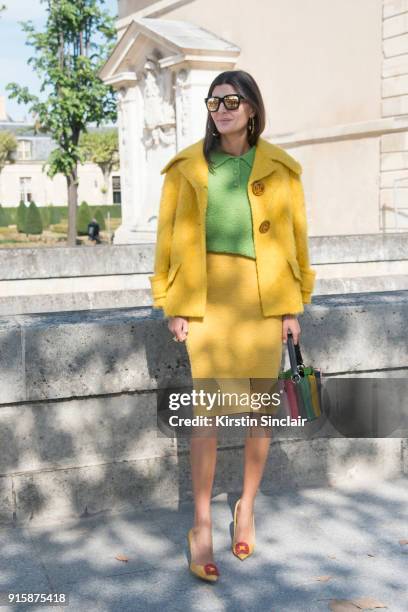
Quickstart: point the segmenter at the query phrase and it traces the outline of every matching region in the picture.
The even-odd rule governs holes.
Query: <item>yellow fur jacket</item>
[[[316,273],[309,265],[307,226],[303,188],[300,177],[302,170],[300,164],[283,149],[259,137],[257,143],[255,156],[248,184],[248,193],[252,216],[257,275],[263,316],[303,313],[303,304],[310,303],[314,285]],[[160,202],[155,255],[154,274],[149,276],[154,307],[163,309],[166,316],[202,317],[205,312],[207,287],[205,223],[208,188],[208,166],[203,153],[203,138],[172,157],[160,173],[165,174]]]

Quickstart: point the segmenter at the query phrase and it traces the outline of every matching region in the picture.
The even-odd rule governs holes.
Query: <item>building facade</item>
[[[39,206],[52,205],[67,205],[67,186],[65,177],[60,174],[53,178],[47,177],[45,165],[51,151],[57,146],[49,136],[36,133],[30,123],[15,122],[5,112],[4,98],[0,103],[0,129],[13,133],[17,141],[17,148],[14,158],[14,163],[7,163],[0,174],[0,203],[6,207],[17,206],[22,199],[26,204],[33,200]],[[112,172],[108,179],[106,192],[102,172],[98,165],[88,162],[78,167],[79,184],[78,189],[78,202],[84,200],[93,205],[121,203],[121,189],[120,170]]]
[[[118,0],[118,41],[100,76],[117,89],[119,96],[119,124],[123,182],[123,225],[117,233],[117,240],[125,242],[154,241],[161,183],[160,169],[173,154],[204,135],[206,112],[203,101],[211,81],[219,72],[229,69],[243,69],[253,74],[262,91],[267,111],[267,127],[262,137],[288,150],[302,165],[311,236],[363,234],[408,230],[408,0],[315,0],[312,4],[301,0],[259,0],[255,3],[237,0],[233,3],[213,0]]]

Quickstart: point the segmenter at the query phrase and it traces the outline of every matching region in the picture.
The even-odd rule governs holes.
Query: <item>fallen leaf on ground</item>
[[[324,575],[322,576],[318,576],[312,577],[317,581],[319,581],[326,582],[332,578],[332,576],[328,575]]]
[[[354,604],[351,600],[339,599],[331,599],[329,605],[329,609],[333,612],[357,612],[360,608]]]
[[[117,560],[127,562],[128,560],[128,559],[125,555],[119,554],[118,553],[115,557]]]
[[[363,597],[361,598],[352,600],[359,608],[364,609],[383,608],[387,608],[387,606],[381,602],[371,597]]]
[[[371,597],[363,597],[356,599],[351,600],[341,599],[331,599],[329,605],[329,609],[333,612],[355,612],[362,609],[364,610],[376,608],[387,608],[387,606],[381,602]]]

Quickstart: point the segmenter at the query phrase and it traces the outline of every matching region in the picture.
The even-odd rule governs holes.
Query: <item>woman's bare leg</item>
[[[216,465],[217,441],[216,429],[215,427],[210,431],[206,428],[205,436],[192,435],[190,442],[190,457],[194,503],[195,507],[193,533],[193,541],[192,560],[196,563],[201,564],[214,563],[212,540],[211,498]]]
[[[271,441],[271,429],[260,426],[251,426],[245,441],[243,487],[240,503],[237,512],[237,522],[236,541],[244,541],[250,544],[254,542],[253,523],[254,502],[260,483],[262,479]]]

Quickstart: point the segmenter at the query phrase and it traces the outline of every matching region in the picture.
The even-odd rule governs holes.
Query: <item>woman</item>
[[[261,94],[253,77],[245,71],[224,71],[211,83],[206,101],[208,113],[205,137],[174,156],[161,172],[165,174],[158,223],[154,275],[150,277],[154,306],[163,308],[174,340],[186,343],[193,379],[227,379],[242,390],[250,380],[250,388],[277,378],[282,356],[282,341],[286,343],[289,329],[297,345],[301,328],[296,315],[303,312],[303,305],[310,302],[316,273],[309,266],[307,228],[300,164],[285,151],[259,137],[265,127],[265,112]],[[219,571],[214,561],[212,542],[211,497],[216,461],[217,438],[214,430],[210,437],[191,436],[190,452],[195,509],[194,524],[188,535],[191,557],[190,570],[202,579],[214,582],[218,579]],[[251,430],[245,441],[245,463],[242,494],[235,506],[232,551],[241,561],[251,555],[255,541],[254,501],[262,477],[270,443],[270,436],[256,436]],[[222,414],[225,408],[217,406],[214,413]],[[233,406],[234,413],[248,410]]]

